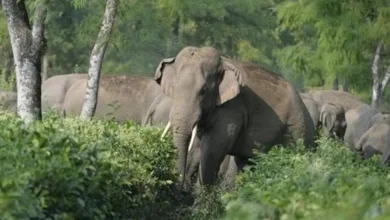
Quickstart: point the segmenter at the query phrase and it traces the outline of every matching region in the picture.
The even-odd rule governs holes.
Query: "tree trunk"
[[[387,85],[390,78],[390,66],[389,66],[386,71],[385,74],[385,75],[382,81],[381,86],[381,94],[383,97],[384,91]]]
[[[7,57],[5,67],[5,73],[4,71],[5,76],[4,77],[5,81],[7,84],[10,83],[10,78],[12,73],[13,65],[14,64],[12,51],[11,50],[8,54],[7,52]]]
[[[372,95],[371,106],[374,108],[378,108],[381,95],[381,90],[382,86],[379,79],[379,66],[380,54],[383,45],[382,42],[379,42],[376,48],[373,61],[372,64],[372,76],[373,80]]]
[[[41,75],[42,79],[42,83],[43,82],[49,77],[48,73],[48,69],[49,65],[47,56],[45,55],[44,57],[43,55],[42,71]]]
[[[348,92],[349,92],[348,83],[348,81],[345,77],[343,80],[342,89],[343,91]]]
[[[338,90],[339,82],[339,80],[337,76],[333,81],[333,90]]]
[[[106,48],[111,34],[115,19],[116,11],[118,0],[107,0],[106,8],[105,10],[101,28],[98,35],[97,40],[92,51],[90,58],[90,64],[88,72],[89,75],[88,78],[86,93],[80,117],[82,119],[87,119],[93,117],[96,109],[99,85],[100,76],[100,72]]]
[[[16,66],[17,96],[17,113],[27,124],[35,120],[39,120],[42,118],[41,111],[41,78],[40,74],[41,70],[41,58],[44,53],[45,46],[44,29],[44,24],[47,8],[48,0],[39,1],[34,14],[33,27],[31,28],[28,17],[27,11],[25,5],[24,0],[14,1],[16,0],[2,0],[3,9],[7,18],[7,23],[14,59]]]

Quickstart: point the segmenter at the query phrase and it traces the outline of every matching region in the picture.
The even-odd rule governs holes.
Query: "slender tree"
[[[372,70],[373,85],[372,92],[371,106],[375,108],[378,108],[383,93],[390,78],[390,66],[387,68],[383,78],[381,82],[380,80],[380,76],[379,69],[381,56],[381,52],[383,47],[383,43],[384,42],[380,41],[377,46],[375,51],[373,60],[371,68]]]
[[[97,104],[97,100],[99,89],[100,72],[105,52],[112,30],[114,24],[115,18],[118,2],[118,0],[107,0],[106,8],[104,14],[102,25],[95,44],[90,57],[90,61],[88,73],[88,80],[87,85],[86,94],[80,117],[82,119],[86,119],[90,118],[94,115],[96,108]]]
[[[42,117],[41,112],[41,60],[45,50],[46,41],[44,35],[44,24],[47,10],[48,0],[38,0],[35,10],[32,27],[29,22],[28,14],[24,0],[2,0],[3,9],[7,19],[7,25],[13,52],[14,61],[16,65],[17,93],[17,113],[27,124],[35,120],[41,120]]]

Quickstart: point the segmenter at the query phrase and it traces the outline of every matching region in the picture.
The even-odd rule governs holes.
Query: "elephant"
[[[353,95],[349,93],[344,91],[328,90],[314,90],[316,91],[311,91],[307,93],[306,92],[306,96],[309,96],[315,100],[318,105],[320,111],[320,108],[321,110],[323,104],[328,103],[332,103],[339,106],[342,106],[345,112],[346,112],[351,109],[358,108],[361,104],[365,104],[363,102]]]
[[[14,92],[0,91],[0,110],[5,111],[16,113],[17,111],[17,93]]]
[[[300,95],[302,99],[313,99],[310,94],[306,93],[299,93],[299,95]]]
[[[317,131],[320,124],[320,112],[318,106],[318,104],[311,98],[306,96],[302,96],[302,94],[301,93],[302,100],[306,107],[313,121],[314,125]]]
[[[376,154],[382,154],[382,164],[389,164],[390,154],[390,125],[387,123],[383,123],[379,122],[381,123],[376,123],[371,126],[363,135],[358,142],[356,147],[358,151],[360,151],[363,158],[367,159],[371,157]]]
[[[357,144],[359,140],[362,136],[370,127],[371,120],[379,111],[372,107],[366,104],[363,104],[358,107],[353,109],[351,109],[345,113],[345,117],[347,125],[347,126],[344,137],[344,142],[347,147],[355,152]]]
[[[64,102],[66,94],[68,90],[77,80],[82,79],[88,79],[88,74],[84,73],[82,74],[66,74],[53,76],[44,81],[41,86],[42,93],[41,97],[42,107],[44,109],[51,109],[57,112],[62,111],[62,106]]]
[[[385,123],[390,125],[390,113],[384,112],[379,112],[375,114],[371,119],[369,123],[369,127],[370,127],[374,124],[379,123]]]
[[[326,103],[322,106],[320,114],[320,121],[322,125],[324,134],[326,137],[330,137],[342,140],[344,136],[346,129],[347,125],[345,117],[345,112],[343,107],[332,103]]]
[[[234,187],[235,183],[235,178],[238,173],[239,172],[244,168],[242,167],[246,164],[239,163],[234,156],[228,155],[227,154],[221,164],[218,175],[219,182],[220,186],[229,188]]]
[[[154,100],[152,104],[150,105],[144,118],[142,121],[141,125],[145,126],[148,125],[154,125],[158,124],[160,126],[162,122],[164,122],[168,121],[169,115],[169,113],[171,109],[172,104],[172,100],[168,97],[162,93],[160,93]],[[166,130],[164,133],[167,132]]]
[[[102,76],[99,82],[99,88],[97,105],[94,117],[99,118],[113,117],[117,121],[121,123],[126,121],[131,120],[137,124],[141,124],[145,119],[148,109],[161,92],[160,87],[154,82],[153,78],[144,76],[134,75],[105,75],[107,76]],[[81,112],[84,101],[88,79],[80,79],[71,86],[66,94],[64,103],[63,110],[67,116],[75,116],[80,114]],[[149,124],[162,127],[168,122],[171,105],[164,100],[160,104],[156,105],[151,116],[152,118]]]
[[[281,76],[253,63],[230,59],[221,55],[214,47],[200,47],[186,46],[176,56],[162,59],[157,66],[154,79],[161,88],[163,93],[172,99],[172,107],[169,118],[173,133],[173,144],[178,150],[178,158],[176,164],[181,175],[180,188],[185,190],[190,187],[187,180],[195,169],[187,168],[187,159],[192,164],[198,164],[191,160],[194,150],[198,150],[199,160],[198,178],[200,185],[215,185],[220,166],[226,155],[234,156],[238,167],[242,167],[253,154],[254,148],[265,153],[274,146],[287,144],[302,138],[306,147],[312,150],[316,149],[314,124],[307,109],[295,88]]]
[[[328,90],[313,90],[315,91],[310,91],[306,93],[302,93],[300,94],[302,98],[311,98],[316,102],[318,109],[320,113],[323,106],[324,105],[328,103],[332,103],[334,105],[339,106],[343,108],[345,113],[350,110],[356,108],[365,103],[363,102],[353,95],[349,93],[344,91]],[[346,134],[342,131],[339,135],[339,139],[343,139],[344,138],[342,133]],[[320,121],[318,128],[317,126],[317,130],[318,129],[323,126],[322,125]],[[348,122],[347,124],[344,126],[348,126]]]

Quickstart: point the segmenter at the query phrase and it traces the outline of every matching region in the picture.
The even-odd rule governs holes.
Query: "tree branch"
[[[25,6],[25,2],[24,0],[14,1],[6,0],[2,0],[1,3],[8,19],[10,19],[13,24],[16,24],[27,29],[31,29],[28,17],[28,14]]]
[[[46,48],[43,48],[45,44],[44,29],[44,24],[47,12],[47,10],[48,0],[39,0],[39,2],[37,6],[36,7],[34,16],[32,32],[33,44],[34,48],[39,48],[42,50]]]
[[[389,66],[386,71],[385,74],[385,75],[382,81],[381,86],[381,93],[383,93],[385,89],[390,78],[390,66]]]
[[[379,104],[379,100],[381,96],[381,85],[379,79],[379,67],[380,53],[382,49],[383,45],[383,43],[384,42],[380,41],[377,46],[375,52],[371,68],[372,70],[373,83],[372,92],[372,96],[371,105],[372,107],[377,108]]]
[[[383,43],[381,42],[383,41],[379,42],[376,48],[376,49],[373,60],[371,69],[372,69],[373,76],[378,80],[379,80],[379,66],[380,54],[382,49]]]
[[[17,29],[19,33],[25,32],[23,33],[29,32],[31,28],[29,23],[28,14],[26,9],[24,0],[15,1],[13,0],[2,0],[1,3],[5,14],[7,18],[8,28],[8,30],[13,29]],[[11,46],[13,44],[12,40],[14,38],[10,37],[11,42]]]
[[[96,42],[93,49],[91,53],[88,74],[89,75],[87,85],[86,93],[80,117],[82,119],[86,119],[91,118],[95,114],[99,89],[100,72],[105,52],[112,30],[114,24],[117,6],[119,0],[107,0],[106,7],[103,18],[102,25],[99,32]]]

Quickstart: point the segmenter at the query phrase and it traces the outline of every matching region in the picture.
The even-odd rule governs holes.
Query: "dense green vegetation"
[[[390,217],[390,200],[389,169],[378,165],[378,157],[363,161],[340,143],[324,139],[319,140],[319,150],[315,153],[306,152],[301,142],[288,148],[276,148],[267,155],[258,154],[253,160],[254,165],[248,166],[243,174],[238,177],[237,188],[230,190],[214,188],[198,190],[192,194],[179,194],[173,185],[177,175],[174,168],[175,151],[169,136],[166,141],[158,141],[162,129],[151,127],[140,127],[130,122],[120,125],[115,122],[97,120],[83,121],[73,118],[60,118],[54,115],[47,115],[42,123],[38,122],[28,127],[19,119],[12,115],[3,113],[0,117],[0,168],[0,219],[177,219],[329,219],[330,214],[335,219],[385,219]]]
[[[121,125],[109,120],[81,121],[75,118],[63,118],[48,114],[43,121],[28,126],[15,116],[1,112],[0,120],[0,219],[238,219],[390,219],[390,168],[380,166],[378,156],[365,161],[338,142],[320,138],[318,152],[306,152],[300,142],[287,148],[275,148],[266,155],[260,153],[238,178],[236,187],[229,190],[213,187],[185,194],[178,191],[174,184],[178,176],[175,167],[175,151],[170,138],[160,142],[161,128],[141,127],[130,122]],[[229,57],[259,63],[281,74],[295,85],[299,91],[321,88],[343,87],[368,102],[372,92],[372,60],[377,45],[383,45],[379,65],[380,81],[390,65],[389,49],[390,4],[388,0],[225,0],[153,0],[147,1],[134,0],[121,2],[102,70],[103,74],[140,74],[152,76],[161,58],[174,56],[183,46],[213,46]],[[105,4],[104,0],[54,0],[50,2],[46,23],[48,75],[87,72],[90,54],[98,32]],[[0,90],[15,90],[15,79],[12,54],[5,16],[0,9]],[[388,87],[385,91],[382,107],[390,104]],[[34,11],[34,1],[29,1],[30,16]]]

